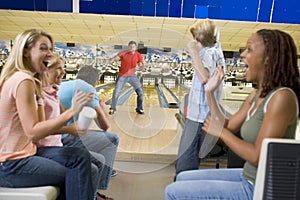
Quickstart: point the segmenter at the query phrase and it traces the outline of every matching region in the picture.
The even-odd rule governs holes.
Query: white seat
[[[59,189],[58,187],[50,186],[40,186],[42,187],[38,187],[18,188],[10,188],[0,187],[0,200],[14,200],[18,199],[25,200],[56,200],[59,194]]]
[[[296,140],[300,140],[300,120],[298,120],[298,124],[296,129],[295,138]]]
[[[267,138],[263,140],[261,149],[255,184],[253,199],[256,200],[293,199],[300,199],[300,140],[290,139]]]

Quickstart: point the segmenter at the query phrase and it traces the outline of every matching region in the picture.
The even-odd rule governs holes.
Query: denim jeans
[[[97,190],[98,190],[98,186],[103,178],[102,179],[102,174],[104,169],[105,157],[103,155],[93,152],[89,151],[89,152],[91,155],[91,171],[93,183],[94,188]]]
[[[70,200],[84,200],[82,199],[92,200],[94,192],[92,186],[91,175],[90,160],[89,154],[86,150],[72,147],[68,148],[62,147],[42,147],[37,150],[36,155],[25,158],[7,161],[0,164],[0,186],[5,187],[28,187],[52,185],[57,186],[61,188],[60,198]]]
[[[100,180],[98,185],[98,189],[104,190],[108,189],[109,183],[110,183],[111,175],[112,170],[119,142],[119,138],[116,134],[97,130],[89,130],[87,134],[81,138],[81,140],[71,135],[70,135],[62,139],[64,145],[69,146],[78,146],[83,145],[89,150],[92,155],[92,163],[95,162],[94,158],[103,163],[102,169],[102,173],[100,175]]]
[[[199,155],[199,151],[201,146],[202,140],[202,123],[197,122],[190,120],[187,117],[185,124],[183,132],[180,141],[175,167],[176,171],[176,175],[183,171],[190,170],[194,170],[199,168],[200,160]]]
[[[137,94],[137,105],[136,110],[142,110],[143,108],[144,91],[142,85],[140,81],[136,75],[132,75],[134,76],[118,76],[118,77],[115,84],[115,88],[113,92],[112,101],[112,103],[110,109],[116,111],[116,106],[121,92],[124,86],[127,82],[132,86]]]
[[[187,171],[179,173],[175,182],[167,186],[165,190],[165,200],[174,200],[185,199],[183,200],[213,199],[252,200],[253,197],[254,185],[246,180],[242,175],[243,169],[239,168],[233,169],[217,169],[195,170]]]
[[[104,190],[108,189],[109,184],[110,182],[112,170],[115,159],[116,154],[119,142],[119,137],[115,134],[113,133],[96,130],[89,130],[87,134],[83,137],[81,139],[82,141],[90,152],[92,152],[103,155],[105,159],[105,162],[98,187],[98,189]]]

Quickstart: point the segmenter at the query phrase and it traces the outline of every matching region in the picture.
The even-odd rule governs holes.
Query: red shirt
[[[121,67],[120,67],[118,75],[121,76],[131,76],[135,74],[135,70],[137,63],[139,63],[143,61],[143,59],[140,53],[136,51],[133,54],[127,51],[123,51],[118,54],[118,58],[119,56],[121,60]]]

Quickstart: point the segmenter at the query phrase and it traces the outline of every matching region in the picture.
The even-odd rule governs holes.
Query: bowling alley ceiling
[[[23,11],[9,10],[0,10],[0,40],[14,40],[17,34],[25,29],[34,28],[41,29],[51,34],[56,42],[62,42],[88,44],[104,44],[127,45],[128,41],[133,40],[139,42],[143,42],[145,47],[151,47],[186,48],[187,41],[191,38],[189,27],[199,19],[187,18],[153,17],[129,16],[70,13],[52,12]],[[282,24],[238,21],[220,20],[216,20],[221,33],[220,39],[223,50],[230,51],[239,51],[239,47],[244,47],[249,36],[256,31],[263,28],[278,29],[290,33],[294,39],[296,43],[298,51],[300,51],[300,24]]]

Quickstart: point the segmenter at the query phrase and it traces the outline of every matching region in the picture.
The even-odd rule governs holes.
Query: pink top
[[[43,100],[45,115],[45,120],[51,119],[56,117],[60,115],[60,104],[59,100],[57,96],[58,86],[56,85],[49,85],[51,86],[47,86],[43,87],[43,96],[44,96]],[[36,146],[63,146],[62,142],[61,141],[61,135],[59,134],[57,135],[50,135],[44,138],[39,140],[36,144],[38,145]]]
[[[19,117],[18,112],[16,105],[16,93],[19,86],[21,82],[25,80],[29,80],[34,81],[32,76],[24,72],[15,72],[15,73],[5,81],[0,92],[0,154],[0,162],[4,162],[8,160],[11,160],[23,158],[36,154],[36,147],[30,139],[26,135],[23,128]],[[36,111],[38,109],[36,101]]]

